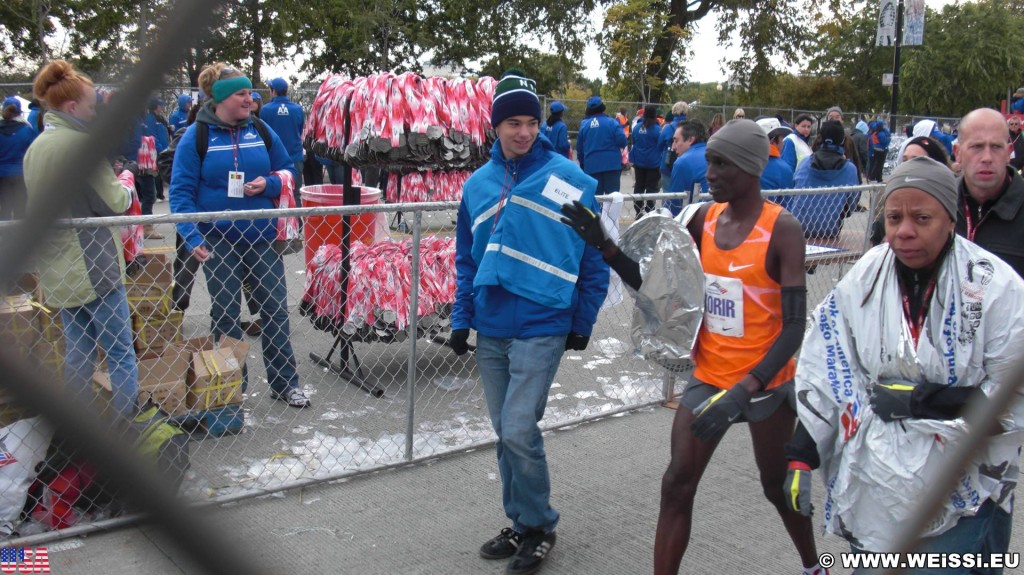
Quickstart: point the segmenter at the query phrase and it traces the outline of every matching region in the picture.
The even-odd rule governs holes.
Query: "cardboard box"
[[[163,247],[145,248],[132,267],[132,274],[126,278],[126,285],[132,284],[141,285],[152,285],[168,287],[173,283],[173,262],[175,258],[175,249],[172,245]]]
[[[186,350],[190,351],[191,363],[187,379],[188,388],[187,405],[191,411],[203,411],[243,402],[242,386],[244,369],[249,346],[246,342],[225,336],[215,347],[212,337],[189,339],[183,346]]]
[[[181,342],[181,328],[183,317],[182,312],[172,312],[165,317],[142,317],[135,315],[132,320],[136,353],[141,355],[148,353],[162,354],[170,345]]]
[[[171,416],[187,414],[188,410],[186,400],[187,389],[185,380],[189,370],[189,354],[179,346],[172,346],[159,356],[138,361],[139,386],[138,405],[142,406],[150,399]],[[109,400],[112,389],[109,374],[97,371],[93,377],[93,382],[99,393]]]
[[[38,309],[27,294],[8,296],[0,301],[0,345],[15,350],[20,357],[28,358],[36,342],[39,338]]]
[[[127,283],[126,287],[129,306],[134,315],[146,318],[166,317],[172,313],[172,286]]]

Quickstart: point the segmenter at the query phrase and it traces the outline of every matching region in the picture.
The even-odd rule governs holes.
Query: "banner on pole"
[[[896,30],[897,8],[896,0],[881,0],[878,20],[878,24],[876,42],[876,46],[894,46],[896,41]]]
[[[925,0],[905,0],[904,29],[902,45],[907,46],[923,45],[923,40],[925,17]]]

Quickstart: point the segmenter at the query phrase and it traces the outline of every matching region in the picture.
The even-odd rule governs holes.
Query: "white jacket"
[[[1014,358],[1024,349],[1024,283],[1012,268],[992,254],[958,236],[942,267],[916,350],[904,316],[893,254],[885,243],[866,253],[812,314],[797,367],[796,382],[799,418],[817,443],[827,498],[823,515],[825,528],[867,551],[887,551],[899,529],[912,514],[946,453],[946,444],[964,436],[968,428],[963,418],[949,421],[912,419],[886,423],[871,410],[868,392],[875,381],[890,379],[979,387],[989,396],[1011,369]],[[1002,423],[1003,432],[977,455],[949,497],[942,515],[928,526],[924,536],[935,536],[953,527],[960,516],[973,515],[988,498],[1010,511],[1018,473],[1018,449],[1024,437],[1024,398],[1018,395]]]

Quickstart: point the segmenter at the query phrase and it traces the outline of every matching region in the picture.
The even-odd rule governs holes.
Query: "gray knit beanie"
[[[955,221],[957,217],[956,208],[957,189],[955,175],[948,167],[926,156],[919,156],[901,163],[895,168],[887,182],[881,200],[883,204],[890,195],[896,190],[906,188],[913,188],[924,192],[934,197],[948,213],[951,219]]]
[[[730,120],[722,128],[715,132],[707,142],[707,150],[716,152],[735,164],[746,173],[759,177],[768,163],[769,151],[770,147],[767,135],[757,123],[749,119],[742,118]]]

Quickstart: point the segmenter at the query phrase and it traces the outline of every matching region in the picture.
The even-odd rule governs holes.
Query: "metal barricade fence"
[[[180,489],[194,503],[221,503],[367,472],[492,443],[495,439],[471,355],[457,356],[446,346],[454,285],[454,233],[457,202],[107,218],[63,222],[50,235],[66,239],[86,230],[131,233],[138,224],[153,225],[166,236],[162,242],[150,240],[129,268],[125,290],[114,298],[130,310],[130,317],[103,316],[100,331],[69,341],[62,321],[70,318],[47,303],[52,290],[39,290],[29,280],[21,287],[29,294],[9,298],[3,316],[3,335],[52,379],[64,379],[67,355],[90,382],[67,388],[85,403],[97,395],[108,397],[129,379],[118,367],[126,359],[107,347],[118,334],[138,363],[139,400],[153,400],[190,436],[191,466]],[[614,280],[586,351],[566,353],[552,387],[542,428],[553,429],[665,401],[678,391],[674,374],[635,355],[629,338],[633,298]],[[809,197],[815,201],[801,212],[806,227],[841,217],[838,233],[808,239],[808,306],[816,305],[864,250],[871,211],[855,211],[862,192],[878,191],[879,185],[851,188],[770,192],[782,204]],[[189,253],[175,254],[174,224],[184,222],[216,227],[230,241],[210,242],[212,257],[197,267],[192,288],[187,290]],[[46,538],[46,528],[80,526],[69,534],[117,521],[99,499],[91,513],[80,503],[60,517],[51,512],[19,526],[18,534]],[[277,241],[272,218],[285,215],[301,217],[304,242]],[[348,290],[340,283],[342,230],[339,215],[353,214]],[[45,460],[48,438],[34,432],[16,441],[30,463]],[[411,214],[411,236],[389,231],[385,216],[400,211]],[[29,415],[8,401],[0,412],[0,427],[11,425]],[[286,391],[293,385],[312,401],[308,409],[289,407]],[[633,210],[627,205],[619,222],[623,230],[632,220]],[[644,199],[679,199],[683,194],[655,194]],[[822,206],[847,205],[848,213]]]

